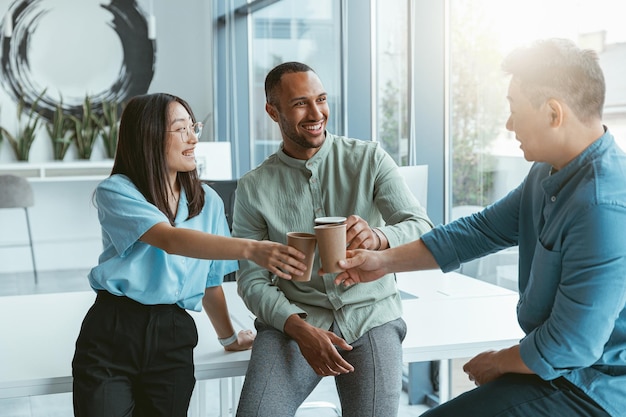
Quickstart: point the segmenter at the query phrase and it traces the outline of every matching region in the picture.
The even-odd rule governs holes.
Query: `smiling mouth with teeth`
[[[307,131],[308,130],[312,131],[321,129],[322,125],[322,123],[318,123],[318,124],[311,126],[306,126],[304,127]]]

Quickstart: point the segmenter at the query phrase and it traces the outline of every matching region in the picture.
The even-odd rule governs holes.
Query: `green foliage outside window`
[[[484,22],[477,9],[467,2],[457,1],[452,9],[450,31],[450,124],[452,188],[452,207],[463,205],[485,206],[492,203],[496,158],[492,153],[493,144],[500,133],[506,120],[506,78],[499,68],[503,57],[498,50],[497,37]]]
[[[399,104],[399,91],[392,81],[388,80],[385,86],[381,102],[381,127],[379,140],[384,148],[396,162],[400,166],[407,164],[406,157],[401,155],[401,131],[400,117],[406,117],[406,111],[401,111]]]

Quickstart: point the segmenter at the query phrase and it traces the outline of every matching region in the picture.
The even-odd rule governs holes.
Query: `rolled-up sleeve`
[[[440,268],[445,272],[454,271],[463,263],[518,244],[518,227],[520,199],[523,187],[523,183],[502,199],[487,207],[482,211],[463,218],[458,219],[446,225],[437,227],[422,237],[423,242],[431,252]]]

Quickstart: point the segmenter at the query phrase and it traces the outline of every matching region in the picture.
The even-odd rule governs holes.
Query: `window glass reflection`
[[[376,139],[400,166],[408,165],[409,153],[409,105],[408,101],[409,75],[408,49],[410,32],[408,26],[409,9],[407,0],[377,0],[376,27],[376,119],[377,131]]]
[[[626,59],[626,30],[620,10],[620,3],[609,0],[580,1],[562,0],[528,0],[524,2],[504,2],[500,0],[449,0],[450,90],[449,120],[451,171],[451,219],[480,209],[502,197],[521,182],[528,171],[530,163],[525,161],[513,134],[504,128],[509,111],[506,96],[508,80],[500,70],[501,61],[514,47],[542,38],[553,37],[570,38],[582,47],[595,49],[599,53],[600,63],[605,74],[607,89],[604,113],[604,121],[622,146],[626,145],[626,84],[622,75]],[[495,283],[517,289],[517,255],[514,249],[486,257],[463,266],[462,272]]]
[[[252,38],[250,51],[251,63],[251,118],[253,166],[257,165],[276,150],[281,141],[280,133],[278,127],[265,113],[265,102],[264,81],[267,74],[274,66],[287,61],[300,61],[312,67],[320,77],[328,94],[330,113],[327,130],[338,134],[341,121],[340,113],[341,109],[339,101],[341,93],[340,74],[340,35],[339,2],[330,0],[283,0],[256,12],[251,15]]]

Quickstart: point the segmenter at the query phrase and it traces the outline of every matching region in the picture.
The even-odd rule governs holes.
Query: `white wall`
[[[66,99],[82,97],[107,88],[116,77],[123,63],[119,36],[108,26],[111,15],[100,7],[107,0],[48,0],[39,6],[52,10],[40,18],[30,37],[28,57],[30,65],[30,76],[49,91],[60,91]],[[202,119],[213,114],[213,73],[211,52],[212,36],[211,18],[212,2],[191,0],[167,1],[152,0],[152,11],[156,19],[154,75],[147,92],[167,92],[180,96],[189,102],[197,118]],[[37,266],[39,270],[89,268],[95,265],[101,249],[100,230],[95,209],[90,200],[98,180],[82,180],[32,181],[35,195],[35,206],[30,210]],[[0,210],[0,273],[31,270],[29,247],[3,248],[4,244],[25,243],[27,238],[23,212],[18,210]],[[6,89],[0,87],[0,124],[11,132],[17,127],[16,104]],[[32,146],[29,162],[36,164],[52,161],[52,146],[46,132],[42,127]],[[6,139],[0,145],[0,168],[15,162],[15,156]],[[103,145],[98,141],[90,161],[101,161],[105,157]],[[0,18],[16,3],[11,0],[0,0]],[[147,16],[150,11],[150,0],[137,0],[141,13]],[[71,146],[63,162],[76,161],[76,150]],[[212,123],[210,119],[202,139],[212,138]]]
[[[119,36],[109,27],[111,14],[99,12],[102,0],[48,0],[40,6],[53,11],[42,15],[36,28],[30,27],[28,60],[30,66],[27,79],[33,81],[35,92],[47,88],[47,95],[55,99],[62,93],[65,103],[80,104],[86,94],[94,95],[111,88],[123,66],[123,59]],[[156,29],[154,73],[148,92],[166,92],[180,96],[189,102],[197,118],[202,120],[213,113],[213,71],[211,55],[212,34],[211,25],[212,2],[184,0],[174,2],[153,0],[153,12],[156,18]],[[16,110],[17,105],[4,84],[0,84],[0,125],[15,133],[17,126]],[[35,162],[52,160],[52,145],[42,125],[32,147],[30,161]],[[0,143],[0,163],[15,162],[15,156],[6,139]],[[0,0],[0,15],[1,19],[10,10],[13,0]],[[208,125],[203,134],[203,140],[213,139],[212,120],[209,116]],[[149,0],[137,0],[138,8],[146,16],[149,12]],[[104,153],[102,144],[98,143],[91,160],[102,160]],[[75,150],[71,147],[65,160],[75,160]]]
[[[35,204],[29,211],[33,239],[35,246],[35,256],[38,270],[89,268],[95,265],[101,249],[100,229],[95,208],[91,202],[91,197],[97,181],[60,181],[56,182],[31,182],[35,198]],[[28,246],[9,248],[1,246],[17,244],[26,244],[28,240],[24,213],[22,209],[1,209],[0,217],[0,272],[32,271],[30,252]]]

